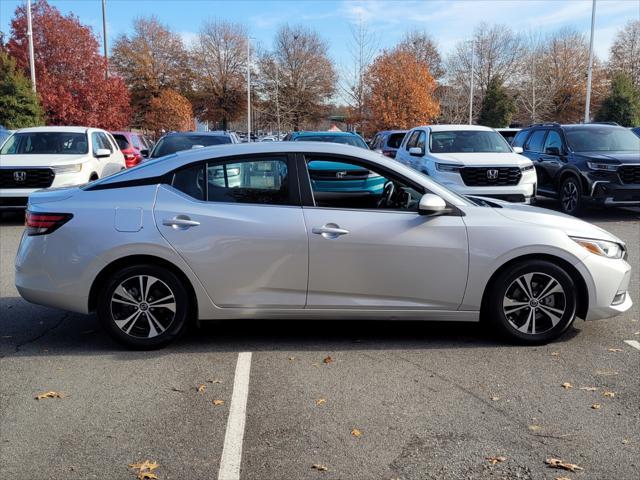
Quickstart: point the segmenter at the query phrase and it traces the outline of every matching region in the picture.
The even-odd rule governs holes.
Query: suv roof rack
[[[557,122],[547,122],[543,123],[539,123],[531,124],[527,127],[551,126],[559,126],[561,125]]]

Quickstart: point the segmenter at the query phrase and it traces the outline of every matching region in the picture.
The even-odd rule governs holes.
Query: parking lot
[[[135,478],[136,472],[127,465],[149,460],[160,464],[153,472],[161,479],[233,478],[234,460],[239,460],[241,479],[313,479],[356,478],[369,479],[566,478],[587,479],[635,479],[640,467],[640,350],[634,347],[640,339],[639,306],[640,298],[640,210],[590,210],[584,217],[626,241],[634,274],[630,288],[636,305],[616,319],[586,323],[580,320],[557,342],[541,347],[517,347],[499,342],[479,325],[408,322],[270,321],[212,322],[190,332],[166,349],[148,352],[125,351],[102,332],[94,316],[82,316],[28,304],[20,298],[14,286],[13,261],[22,230],[22,215],[3,214],[0,226],[0,479],[46,479]],[[551,468],[544,462],[552,457],[581,467],[575,472]],[[63,398],[33,399],[37,394],[55,390]],[[250,372],[235,369],[241,352],[251,353],[240,357]],[[242,380],[248,381],[248,396],[243,409]],[[226,440],[227,458],[220,473],[223,446]],[[243,439],[236,429],[246,419]],[[239,392],[232,398],[234,378]]]

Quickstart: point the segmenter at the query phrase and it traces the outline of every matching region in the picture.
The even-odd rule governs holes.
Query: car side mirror
[[[424,151],[422,148],[418,147],[411,147],[409,150],[409,154],[413,156],[422,156],[424,155]]]
[[[147,149],[142,149],[141,148],[140,153],[144,158],[148,158],[149,154],[149,150]]]
[[[102,148],[100,148],[96,150],[95,155],[96,158],[101,158],[108,157],[111,155],[111,151],[108,149]]]
[[[523,149],[522,147],[513,147],[513,149],[514,153],[518,154],[522,154],[524,150]]]
[[[545,150],[545,154],[557,156],[561,155],[560,154],[560,150],[558,147],[552,146],[551,147],[547,147]]]
[[[427,215],[431,216],[440,215],[448,212],[449,210],[447,207],[446,202],[440,196],[433,194],[429,193],[423,195],[420,200],[418,208],[418,213],[421,215]]]

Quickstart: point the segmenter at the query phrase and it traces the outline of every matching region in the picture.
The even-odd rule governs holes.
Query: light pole
[[[590,105],[591,93],[592,75],[593,55],[594,33],[595,20],[596,4],[596,0],[593,0],[592,7],[591,29],[590,38],[589,62],[588,65],[587,86],[586,93],[585,110],[584,123],[590,123]]]
[[[30,71],[31,81],[32,85],[32,89],[35,94],[36,91],[36,85],[35,66],[34,53],[33,36],[32,23],[31,4],[31,0],[27,0],[27,32],[29,53]]]
[[[250,60],[250,41],[251,37],[247,37],[247,142],[251,142],[251,83]]]
[[[108,79],[108,54],[107,39],[106,16],[106,0],[102,0],[102,12],[103,34],[103,45],[104,49],[105,67],[105,80]]]
[[[281,127],[280,120],[279,97],[278,98],[279,92],[279,67],[277,59],[276,59],[275,63],[276,71],[276,89],[275,93],[276,101],[276,108],[277,124],[278,140],[280,140],[280,131]]]
[[[473,125],[473,105],[474,83],[474,79],[475,57],[475,43],[473,39],[471,42],[471,66],[470,85],[469,108],[469,125]]]

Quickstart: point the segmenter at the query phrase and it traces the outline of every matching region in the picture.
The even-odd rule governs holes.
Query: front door
[[[309,237],[309,281],[307,308],[401,309],[456,310],[463,300],[468,271],[468,246],[466,228],[460,216],[423,217],[417,213],[418,202],[424,191],[398,177],[391,178],[390,172],[381,171],[376,167],[354,159],[360,168],[369,168],[368,181],[361,185],[359,193],[353,190],[350,180],[344,177],[344,189],[335,180],[331,191],[322,187],[322,181],[311,179],[314,206],[304,207],[304,217]],[[328,164],[333,161],[341,168],[349,159],[318,156],[306,158],[311,167],[319,160],[328,172]]]
[[[293,185],[286,156],[276,157],[269,156],[262,158],[250,157],[200,163],[175,172],[171,186],[161,185],[158,190],[154,212],[156,223],[162,235],[180,254],[199,278],[218,307],[247,308],[301,308],[305,305],[308,273],[308,243],[302,210],[296,196],[291,194]]]

